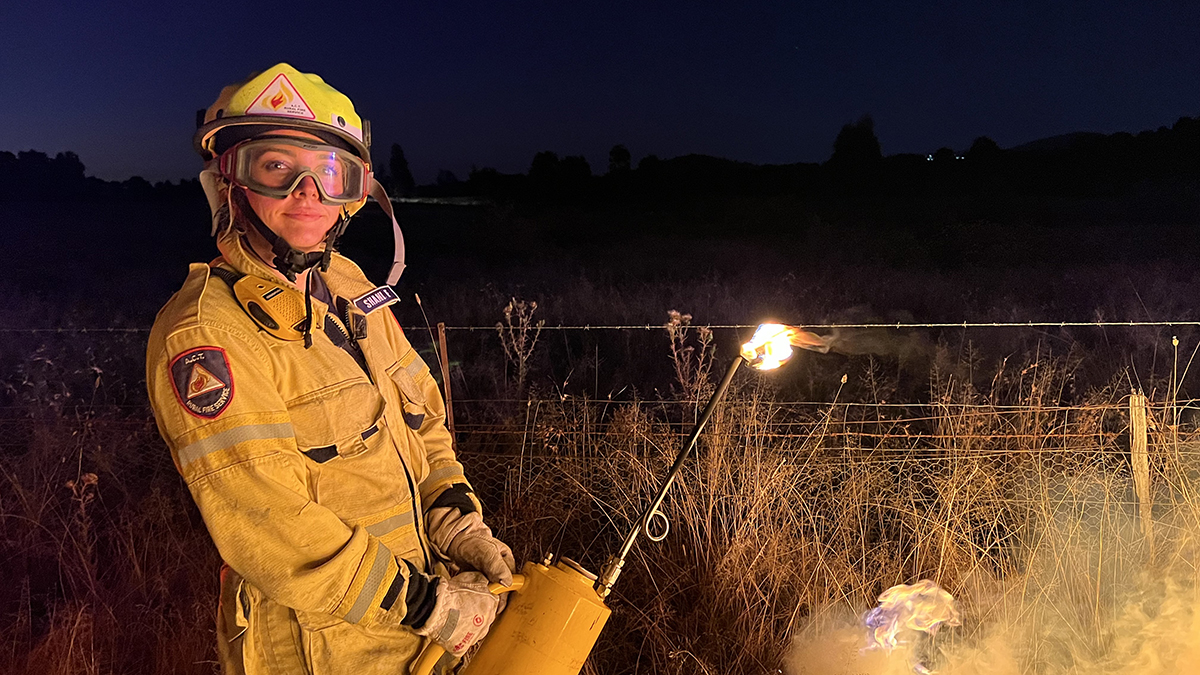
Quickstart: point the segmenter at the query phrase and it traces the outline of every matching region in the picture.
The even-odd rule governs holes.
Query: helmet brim
[[[339,132],[327,124],[307,120],[283,117],[273,119],[260,115],[242,117],[220,118],[199,127],[193,138],[193,146],[206,162],[219,155],[237,142],[266,133],[283,129],[295,129],[310,133],[333,145],[341,146],[354,153],[370,167],[369,139],[364,143],[348,133]]]

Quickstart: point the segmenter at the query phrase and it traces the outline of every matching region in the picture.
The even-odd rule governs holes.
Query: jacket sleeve
[[[388,342],[397,359],[397,364],[392,375],[406,399],[418,401],[423,410],[423,418],[417,430],[424,442],[429,470],[420,482],[419,489],[422,504],[426,513],[436,505],[441,506],[448,499],[460,502],[465,512],[468,504],[481,513],[482,508],[455,454],[453,440],[446,423],[446,408],[439,386],[425,363],[407,339],[393,315],[385,321]]]
[[[360,526],[350,526],[310,498],[307,473],[297,446],[288,412],[272,378],[270,362],[262,345],[234,330],[201,325],[181,330],[160,341],[152,338],[147,360],[147,385],[158,426],[223,559],[241,575],[275,601],[295,609],[328,614],[364,626],[400,628],[405,623],[406,599],[422,582],[418,573],[402,568],[386,546]]]

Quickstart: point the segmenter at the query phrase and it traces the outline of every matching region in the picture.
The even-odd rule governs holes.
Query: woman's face
[[[270,230],[284,239],[292,247],[303,252],[321,251],[326,235],[338,219],[342,205],[324,205],[320,200],[320,193],[312,177],[307,175],[290,195],[280,198],[268,197],[247,189],[245,195],[252,209]],[[305,166],[318,166],[319,154],[297,149],[288,149],[295,155],[310,154],[314,157],[301,156],[294,158]],[[279,130],[270,132],[274,135],[286,135],[320,141],[317,136],[296,130]]]

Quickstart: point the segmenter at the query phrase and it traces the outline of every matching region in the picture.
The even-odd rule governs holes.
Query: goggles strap
[[[376,179],[372,177],[369,194],[374,197],[389,218],[392,224],[394,248],[393,255],[393,262],[386,280],[387,285],[393,286],[397,283],[405,268],[405,248],[404,239],[391,202],[384,188]]]

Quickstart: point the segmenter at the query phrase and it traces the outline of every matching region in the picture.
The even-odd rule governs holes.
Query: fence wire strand
[[[1038,321],[1016,322],[927,322],[815,323],[795,322],[791,324],[814,330],[830,329],[916,329],[955,328],[969,329],[978,328],[1041,328],[1094,327],[1200,327],[1200,320],[1167,320],[1163,321]],[[149,333],[150,327],[0,327],[0,333]],[[658,324],[543,325],[537,328],[544,331],[585,331],[660,330],[664,328],[664,324]],[[694,327],[703,327],[714,330],[741,330],[756,329],[759,324],[694,324]],[[445,326],[446,331],[494,331],[502,324],[482,325]],[[425,331],[428,326],[403,326],[404,331]]]

